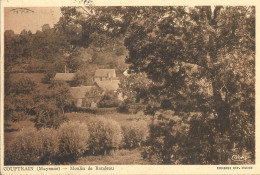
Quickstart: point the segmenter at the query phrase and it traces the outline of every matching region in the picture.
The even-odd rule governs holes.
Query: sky
[[[19,34],[23,29],[27,30],[31,30],[32,33],[34,33],[38,30],[41,30],[42,25],[47,24],[49,24],[52,28],[54,24],[58,22],[58,21],[61,16],[61,12],[59,7],[24,7],[26,8],[33,11],[33,12],[28,11],[26,12],[21,11],[23,10],[19,10],[17,14],[17,10],[12,10],[14,9],[18,9],[14,7],[6,7],[4,10],[4,29],[7,30],[12,30],[17,34]]]

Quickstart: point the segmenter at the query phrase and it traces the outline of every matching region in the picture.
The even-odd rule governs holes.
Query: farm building
[[[100,81],[115,80],[117,79],[115,69],[97,69],[94,76],[94,81],[96,82]]]
[[[53,80],[62,80],[68,82],[73,81],[75,77],[76,74],[74,73],[56,73],[55,78],[54,76]]]
[[[74,103],[76,107],[95,107],[96,105],[93,101],[89,100],[91,101],[86,101],[86,97],[85,97],[87,92],[90,92],[92,88],[96,88],[96,86],[81,86],[77,87],[72,87],[70,88],[71,94],[74,100]],[[90,96],[89,98],[91,98]]]
[[[116,91],[119,87],[119,81],[116,76],[116,72],[115,69],[97,69],[94,76],[94,80],[96,83],[96,85],[106,91]]]

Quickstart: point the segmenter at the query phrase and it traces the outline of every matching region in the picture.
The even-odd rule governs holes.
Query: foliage
[[[106,91],[104,95],[102,97],[98,103],[98,107],[105,108],[116,107],[119,105],[119,101],[118,98],[117,93],[116,93],[113,91]]]
[[[184,113],[198,112],[202,114],[186,122],[185,115],[179,115],[177,124],[175,120],[163,120],[157,125],[151,126],[151,130],[155,130],[147,146],[152,152],[159,163],[186,164],[199,163],[204,164],[229,164],[228,155],[236,150],[240,154],[245,150],[250,153],[253,163],[255,152],[255,47],[255,7],[245,6],[214,6],[192,7],[173,6],[169,7],[61,7],[62,16],[54,29],[47,29],[34,35],[24,31],[19,36],[10,31],[5,32],[5,66],[10,70],[13,65],[25,64],[27,56],[37,57],[37,59],[47,59],[51,61],[59,56],[70,55],[60,58],[65,64],[77,47],[91,48],[96,54],[92,54],[92,61],[101,65],[103,56],[107,54],[106,49],[112,49],[106,42],[124,38],[124,43],[129,55],[125,58],[131,71],[137,75],[141,73],[151,82],[141,92],[135,88],[135,80],[129,95],[130,102],[134,102],[139,99],[146,107],[146,113],[155,116],[157,110],[173,110],[180,114]],[[122,56],[127,53],[122,47],[117,54]],[[188,129],[183,131],[180,127],[183,123],[189,125]],[[182,133],[182,140],[177,137],[175,133]],[[199,157],[192,162],[192,157]],[[98,54],[95,52],[101,50],[102,54]],[[114,58],[112,53],[108,58]],[[124,84],[133,82],[130,80]]]
[[[59,148],[58,147],[58,138],[57,131],[54,129],[46,128],[42,128],[37,132],[37,136],[41,139],[41,147],[39,148],[42,152],[42,154],[41,158],[39,162],[44,164],[49,163],[56,161],[55,158],[55,157],[57,153]]]
[[[92,87],[89,92],[88,90],[85,95],[85,99],[87,104],[89,104],[89,106],[90,106],[92,102],[97,103],[101,100],[103,92],[104,92],[101,88],[97,87]]]
[[[81,69],[84,64],[84,61],[81,59],[77,57],[72,57],[68,58],[68,59],[66,63],[68,65],[68,69],[69,67],[71,71],[69,72],[75,72]]]
[[[146,143],[146,145],[142,154],[144,158],[147,158],[151,160],[156,161],[160,164],[179,164],[186,163],[185,158],[190,156],[189,154],[185,155],[185,150],[183,153],[182,144],[186,144],[187,132],[182,128],[181,123],[181,119],[178,117],[176,117],[176,120],[162,121],[155,121],[151,124],[150,129],[150,136]]]
[[[151,85],[152,81],[147,78],[146,74],[142,73],[137,73],[139,74],[134,73],[130,73],[129,75],[128,73],[124,76],[120,77],[120,82],[119,87],[121,88],[117,91],[120,93],[122,93],[124,99],[123,103],[120,104],[119,109],[120,111],[125,112],[130,112],[135,113],[139,111],[140,110],[144,110],[142,105],[141,104],[144,100],[148,98],[146,92]]]
[[[71,94],[69,85],[66,82],[62,81],[53,81],[49,87],[50,90],[52,90],[51,93],[52,93],[51,96],[55,99],[56,103],[56,105],[61,111],[63,115],[65,111],[64,111],[66,106],[70,106],[72,103],[72,96]]]
[[[26,113],[27,112],[21,111],[11,111],[7,112],[7,110],[5,114],[6,114],[5,118],[6,116],[6,120],[9,120],[13,122],[18,122],[23,121],[29,118],[31,116]]]
[[[109,152],[113,149],[118,148],[121,144],[123,138],[121,128],[119,124],[115,121],[111,119],[107,119],[103,118],[99,117],[101,118],[90,118],[88,123],[89,133],[90,133],[89,144],[90,154],[98,155],[100,154],[104,155],[105,154],[109,154]]]
[[[122,128],[123,132],[124,140],[124,147],[127,148],[137,148],[143,145],[141,144],[146,141],[146,140],[149,135],[149,129],[148,125],[146,121],[141,120],[139,121],[133,121],[127,125]]]
[[[69,122],[62,124],[58,130],[59,144],[59,150],[58,155],[59,161],[64,162],[68,162],[77,160],[87,149],[88,148],[88,144],[89,134],[88,127],[86,124],[75,121],[71,122]]]
[[[19,81],[15,82],[9,87],[7,88],[10,88],[10,93],[14,93],[18,95],[21,94],[29,94],[33,92],[37,88],[37,84],[29,78],[27,77],[20,79]]]
[[[55,130],[51,129],[43,129],[39,131],[37,131],[33,129],[28,129],[26,130],[21,130],[13,141],[12,144],[5,147],[5,164],[10,165],[27,165],[42,164],[46,164],[50,163],[53,159],[58,150],[57,139],[57,135]]]
[[[45,101],[38,103],[36,109],[35,108],[36,113],[36,117],[34,121],[35,122],[35,126],[37,129],[44,128],[57,128],[64,122],[65,118],[60,112],[60,111],[57,107],[55,101],[51,100],[52,101]]]
[[[5,100],[5,104],[4,108],[5,112],[5,120],[9,119],[13,121],[17,121],[18,122],[27,118],[28,118],[28,116],[32,114],[35,105],[33,99],[31,98],[32,96],[36,91],[37,86],[36,83],[26,76],[25,78],[20,79],[19,81],[15,81],[13,82],[9,80],[6,80],[5,89],[6,89]]]
[[[65,82],[52,82],[49,88],[44,90],[33,81],[27,77],[19,80],[20,81],[12,82],[10,79],[6,82],[11,81],[7,85],[12,85],[8,87],[8,92],[5,96],[5,119],[8,120],[16,121],[18,122],[27,118],[34,115],[36,116],[35,120],[35,125],[38,129],[42,127],[52,127],[57,128],[64,119],[64,116],[62,115],[67,106],[71,105],[72,99],[70,92],[69,87]]]
[[[42,83],[50,83],[53,78],[54,78],[56,74],[54,70],[52,69],[51,69],[47,70],[47,72],[45,74],[43,80],[42,78]]]
[[[90,29],[97,29],[96,32],[101,34],[105,33],[110,37],[125,35],[125,45],[130,54],[125,61],[130,64],[130,69],[137,73],[141,72],[145,73],[152,83],[146,91],[146,95],[143,95],[147,113],[153,115],[160,109],[173,109],[178,112],[192,112],[197,111],[202,112],[205,117],[205,124],[209,124],[215,132],[218,140],[218,144],[214,144],[206,143],[209,149],[221,152],[221,145],[228,143],[225,151],[232,152],[231,145],[235,145],[237,150],[244,148],[254,155],[254,147],[247,146],[239,140],[247,140],[254,145],[254,114],[255,116],[254,103],[255,99],[254,94],[255,89],[254,85],[255,29],[255,8],[244,6],[217,6],[213,8],[208,6],[198,7],[179,7],[98,7],[88,14],[88,7],[81,11],[77,8],[69,8],[76,13],[63,15],[69,18],[72,23],[77,19],[79,24],[87,27],[82,29],[82,33],[86,32]],[[212,159],[210,163],[227,163],[227,153],[222,153],[217,159]],[[219,137],[225,135],[233,137],[226,140]],[[248,121],[243,128],[240,124],[243,120]],[[165,141],[169,136],[171,139],[171,134],[165,135]],[[181,160],[175,160],[175,163],[184,162]],[[167,156],[163,162],[169,162]],[[209,116],[214,116],[213,123]],[[79,17],[73,20],[75,14]],[[177,145],[182,143],[177,139]],[[206,160],[207,154],[202,154]],[[248,132],[252,135],[243,135]],[[185,136],[183,140],[190,138]],[[208,137],[205,135],[199,138]],[[79,41],[78,45],[83,45]],[[237,122],[237,126],[232,124]],[[206,133],[211,132],[208,129]],[[231,133],[240,133],[235,135]],[[179,147],[175,150],[181,150]],[[211,156],[214,157],[214,152]]]
[[[90,86],[94,84],[94,80],[93,79],[96,68],[95,70],[95,66],[89,67],[91,66],[88,66],[82,70],[77,71],[74,79],[72,85],[75,86],[85,85],[86,86]]]

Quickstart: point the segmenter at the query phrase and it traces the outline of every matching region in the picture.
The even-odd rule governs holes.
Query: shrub
[[[98,103],[98,107],[105,108],[116,107],[120,104],[119,103],[118,97],[116,93],[112,91],[107,91]]]
[[[129,113],[129,108],[130,108],[129,104],[128,104],[124,102],[123,102],[121,103],[120,103],[117,109],[118,112],[123,113]]]
[[[62,124],[58,130],[59,144],[59,148],[58,157],[60,162],[74,161],[78,159],[86,150],[87,148],[87,144],[89,137],[88,126],[85,124],[78,121],[72,121],[74,122],[69,122]]]
[[[28,130],[22,130],[18,133],[13,141],[10,145],[6,146],[5,153],[5,164],[12,165],[24,165],[41,164],[45,164],[49,163],[52,159],[52,158],[56,153],[58,149],[57,140],[57,135],[55,130],[51,129],[43,129],[39,131],[32,129]]]
[[[117,107],[118,112],[123,113],[130,113],[135,114],[141,111],[144,111],[145,108],[143,104],[135,102],[130,102],[129,100],[125,100],[119,104],[118,109]]]
[[[35,125],[36,128],[38,129],[46,127],[49,128],[55,128],[55,129],[59,127],[61,123],[63,123],[65,119],[64,115],[62,115],[56,105],[56,104],[54,100],[50,100],[47,102],[48,101],[40,103],[39,103],[36,109],[35,108],[36,113],[36,117],[34,121]]]
[[[149,128],[147,122],[143,121],[145,120],[142,120],[138,121],[134,121],[130,123],[130,124],[123,127],[124,143],[124,147],[127,148],[136,148],[140,146],[147,138],[149,134]]]
[[[26,112],[22,111],[11,111],[9,114],[8,119],[12,121],[12,122],[16,122],[23,121],[29,118],[30,117]]]
[[[54,78],[56,73],[54,72],[56,71],[48,70],[47,71],[42,79],[42,83],[49,83],[52,81],[50,80]]]
[[[156,119],[150,124],[149,137],[146,142],[142,153],[143,158],[146,158],[159,164],[176,164],[189,163],[194,164],[189,161],[196,161],[199,156],[198,151],[200,149],[197,144],[194,148],[195,142],[192,141],[197,137],[191,137],[191,133],[189,133],[190,127],[189,123],[183,119],[187,117],[184,116],[175,115],[173,111],[168,110],[164,112],[155,112]]]
[[[37,86],[36,82],[35,82],[28,77],[24,77],[19,80],[13,83],[10,88],[10,92],[14,93],[18,95],[19,94],[30,94],[34,92],[32,91],[35,91],[37,87]]]
[[[109,154],[112,149],[116,149],[121,145],[122,141],[122,131],[120,126],[119,123],[111,119],[99,118],[92,118],[88,123],[89,130],[90,134],[89,143],[88,141],[91,154],[97,155],[100,154]]]
[[[42,154],[41,158],[39,162],[42,164],[51,163],[49,162],[56,161],[54,160],[59,148],[58,141],[58,139],[57,130],[52,129],[48,128],[42,128],[42,129],[38,131],[37,137],[40,139],[41,139],[41,148]]]

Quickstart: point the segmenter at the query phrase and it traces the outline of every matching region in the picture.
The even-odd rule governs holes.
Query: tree
[[[77,71],[73,82],[73,86],[86,85],[90,86],[94,84],[94,79],[93,79],[95,72],[95,71],[97,68],[95,65],[86,63],[86,65],[81,67],[83,68],[82,69]]]
[[[130,69],[137,73],[142,72],[153,82],[146,92],[148,98],[147,109],[159,110],[166,107],[171,108],[181,115],[183,111],[187,113],[199,111],[203,113],[202,117],[196,117],[189,122],[189,135],[184,135],[187,143],[192,143],[196,147],[179,146],[177,151],[190,152],[194,151],[200,155],[198,162],[202,163],[221,164],[228,163],[229,159],[228,153],[235,149],[241,154],[246,150],[252,155],[252,161],[254,161],[254,138],[255,112],[254,108],[255,94],[254,80],[255,34],[255,8],[243,6],[217,6],[213,8],[205,6],[203,7],[98,7],[94,9],[84,8],[75,8],[63,9],[65,19],[71,23],[79,24],[83,36],[78,41],[77,46],[86,46],[83,40],[88,40],[94,32],[103,33],[110,37],[125,36],[125,45],[129,53],[125,63],[130,64]],[[193,158],[188,156],[181,160],[176,157],[172,161],[167,156],[163,162],[187,163]],[[211,150],[208,157],[204,148],[201,144],[203,142]],[[170,120],[164,124],[173,127],[178,126]],[[170,134],[163,137],[174,141]],[[190,142],[192,138],[195,138],[195,142]],[[214,155],[215,149],[219,156]],[[175,145],[180,145],[177,139]],[[198,125],[203,121],[203,126]],[[206,132],[200,132],[202,128]]]
[[[117,106],[119,105],[119,101],[118,98],[117,93],[116,93],[113,91],[106,91],[102,97],[101,98],[99,102],[98,101],[98,106],[102,108],[118,107]]]
[[[90,105],[90,107],[92,102],[93,102],[97,104],[101,99],[104,91],[100,88],[98,87],[93,87],[89,90],[91,91],[86,92],[85,97],[86,103]]]
[[[41,101],[41,102],[37,104],[37,108],[35,109],[36,113],[36,117],[34,121],[35,122],[35,126],[37,129],[44,128],[57,128],[64,122],[65,118],[60,112],[59,107],[58,109],[54,100],[50,100],[52,101]]]
[[[50,91],[51,89],[51,96],[55,99],[56,103],[56,105],[60,110],[64,116],[65,108],[66,106],[70,106],[72,103],[72,98],[69,85],[66,82],[62,81],[53,81],[49,87]]]
[[[151,85],[152,81],[148,79],[145,73],[137,73],[139,74],[133,73],[131,73],[124,76],[121,76],[120,79],[119,89],[118,92],[123,94],[122,95],[124,100],[119,109],[125,112],[136,112],[139,110],[143,110],[142,107],[141,103],[145,101],[145,102],[149,103],[148,99],[153,97],[151,96],[153,95],[149,94],[148,96],[147,91]]]
[[[4,36],[5,40],[4,43],[5,55],[4,53],[5,61],[5,71],[9,71],[15,64],[20,64],[25,61],[29,59],[28,58],[31,54],[31,46],[32,40],[31,42],[32,36],[32,35],[30,31],[26,32],[28,31],[23,30],[20,35],[16,35],[12,30],[7,30],[6,32],[5,30]]]
[[[161,84],[151,88],[166,99],[174,102],[176,98],[182,100],[195,111],[194,106],[204,106],[204,114],[214,114],[214,119],[205,118],[206,124],[214,122],[215,130],[217,130],[215,137],[215,142],[220,142],[219,145],[215,145],[220,155],[216,163],[227,163],[227,158],[222,151],[226,144],[230,150],[234,144],[238,148],[245,148],[254,154],[254,148],[245,146],[246,140],[250,138],[250,142],[254,142],[254,130],[251,125],[254,125],[254,103],[250,105],[251,113],[249,109],[241,110],[243,100],[249,103],[254,100],[254,63],[247,67],[242,68],[244,59],[245,60],[254,62],[254,7],[216,7],[212,13],[210,7],[198,7],[192,8],[178,7],[166,10],[169,16],[159,19],[160,13],[155,9],[151,9],[150,18],[144,17],[131,25],[131,34],[125,41],[126,46],[130,52],[127,61],[135,71],[146,72],[153,81]],[[202,95],[198,93],[203,86],[190,82],[191,87],[185,87],[188,78],[195,80],[199,78],[205,79],[209,86],[209,90],[213,92],[201,100]],[[245,133],[247,131],[241,127],[233,126],[234,118],[237,114],[241,116],[234,120],[240,122],[247,118],[251,134],[249,137],[243,134],[239,139],[231,133]],[[190,63],[199,70],[197,78],[189,74],[186,67]],[[252,84],[244,89],[236,88],[243,86],[244,82],[240,78],[247,76],[247,85]],[[218,141],[221,135],[232,136]],[[240,75],[238,69],[247,73]],[[235,101],[241,104],[237,106],[234,105]],[[249,98],[242,94],[251,94]],[[243,110],[245,113],[243,117],[240,115]],[[205,100],[210,105],[204,105]],[[233,86],[236,81],[237,87]],[[181,109],[175,108],[176,112]],[[187,96],[192,92],[192,96]],[[242,93],[239,97],[237,93]],[[243,41],[242,45],[239,41]],[[192,99],[192,103],[188,102]]]
[[[37,84],[29,78],[25,77],[17,81],[11,81],[11,77],[6,75],[5,80],[5,99],[4,97],[5,103],[4,109],[5,111],[5,118],[6,120],[10,120],[18,122],[24,120],[30,116],[33,112],[35,105],[33,99],[33,97],[35,93],[37,88]]]

